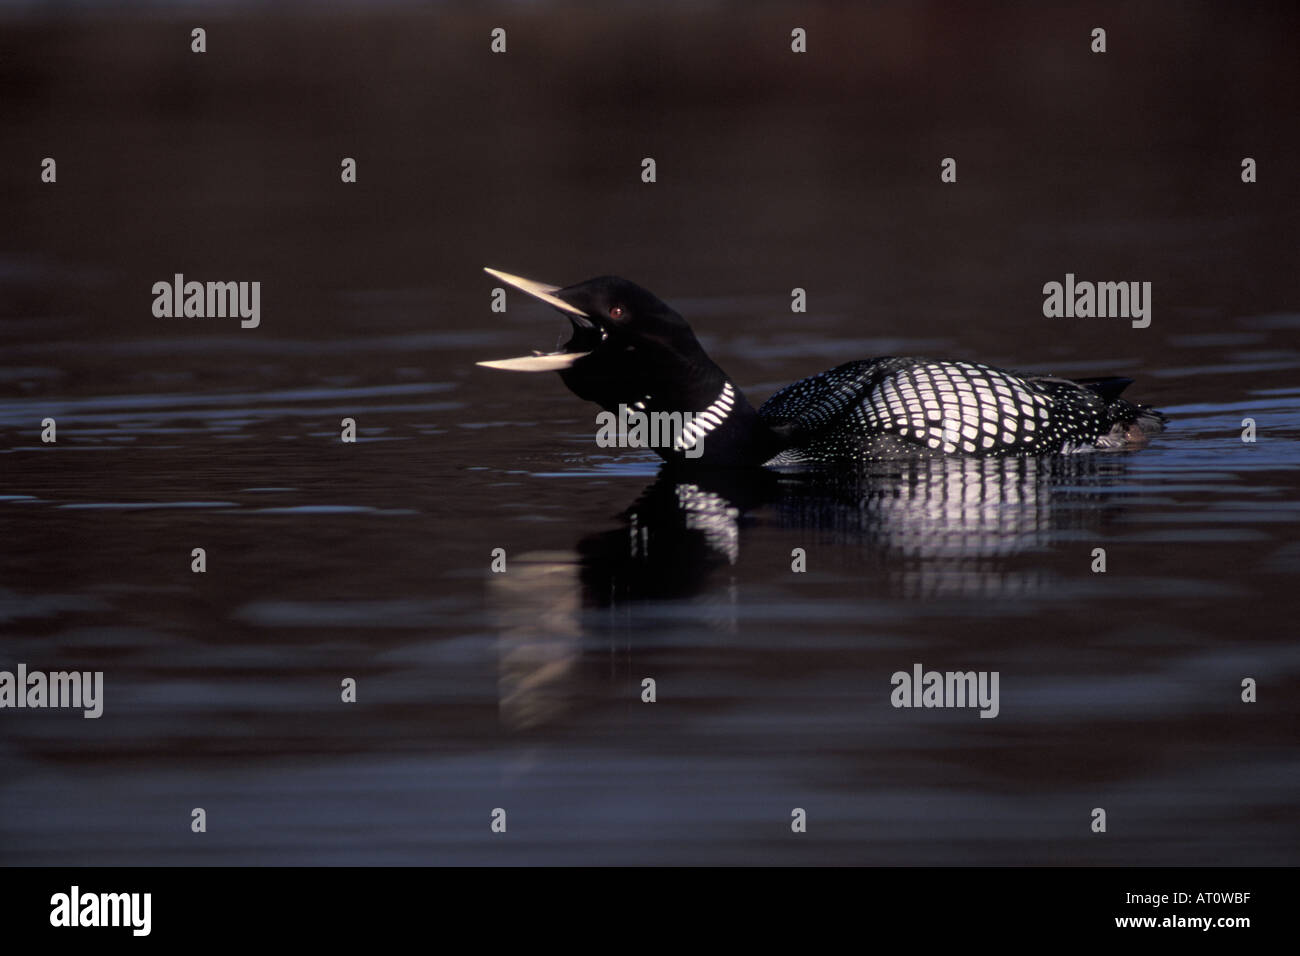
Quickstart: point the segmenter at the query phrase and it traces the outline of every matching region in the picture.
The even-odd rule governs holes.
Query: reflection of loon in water
[[[900,598],[1010,597],[1044,590],[1050,582],[1032,558],[1022,557],[1050,546],[1056,536],[1086,530],[1103,521],[1100,489],[1124,472],[1123,457],[1061,459],[922,459],[874,466],[869,472],[682,472],[667,467],[624,514],[619,528],[581,538],[574,551],[537,552],[513,557],[509,574],[491,575],[490,598],[501,630],[501,714],[515,728],[547,721],[562,709],[584,651],[626,643],[637,628],[638,603],[690,599],[691,616],[702,625],[733,633],[740,619],[738,573],[745,566],[745,539],[763,531],[775,535],[787,566],[795,547],[805,548],[811,570],[825,551],[840,553],[840,569],[859,577],[865,589]],[[845,568],[846,546],[854,568]]]
[[[1021,572],[1005,559],[1048,546],[1055,533],[1084,529],[1099,520],[1095,496],[1087,488],[1123,471],[1123,459],[1083,459],[930,459],[879,465],[867,472],[778,475],[756,484],[752,475],[676,476],[668,470],[627,510],[628,548],[619,550],[611,533],[582,541],[585,591],[596,604],[607,603],[604,596],[645,597],[685,596],[705,588],[710,568],[740,561],[743,525],[806,531],[822,544],[852,545],[866,575],[883,578],[886,592],[913,597],[1021,593],[1035,585],[1032,571]]]

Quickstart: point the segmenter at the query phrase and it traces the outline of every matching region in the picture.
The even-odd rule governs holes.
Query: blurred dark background
[[[1296,156],[1300,75],[1293,54],[1300,18],[1294,4],[738,4],[546,4],[387,6],[142,8],[128,12],[55,5],[5,19],[0,51],[5,157],[0,176],[4,204],[5,318],[46,321],[5,324],[7,341],[44,342],[56,317],[60,336],[83,342],[175,333],[150,315],[150,284],[173,274],[263,281],[264,337],[330,338],[341,330],[466,329],[486,321],[484,264],[564,284],[607,271],[625,275],[668,298],[754,296],[754,318],[788,311],[789,288],[807,287],[815,315],[880,335],[906,328],[959,336],[961,351],[978,356],[1009,337],[1019,356],[1110,355],[1120,334],[1139,355],[1156,350],[1161,328],[1213,327],[1227,315],[1294,305],[1298,245]],[[1155,283],[1155,332],[1131,335],[1114,322],[1046,322],[1040,286],[1070,271],[1081,277],[1146,280]],[[398,296],[380,314],[357,317],[354,298],[365,291]],[[98,389],[119,369],[83,368],[61,387]],[[58,159],[57,187],[38,181],[42,157]],[[958,184],[939,184],[939,161],[957,158]],[[488,52],[492,27],[508,28],[508,53]],[[208,53],[190,53],[190,28],[208,30]],[[807,28],[809,53],[790,52],[790,29]],[[659,182],[640,183],[641,157],[658,160]],[[359,182],[340,183],[342,157],[358,159]],[[1108,30],[1108,53],[1089,52],[1092,27]],[[1259,182],[1240,182],[1242,157],[1259,161]],[[204,335],[229,329],[196,322]]]

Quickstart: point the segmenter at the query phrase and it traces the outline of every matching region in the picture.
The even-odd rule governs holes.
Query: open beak
[[[485,267],[485,272],[505,283],[518,289],[566,313],[577,327],[593,329],[594,325],[586,313],[555,295],[561,288]],[[591,352],[588,351],[560,351],[551,353],[535,352],[532,356],[478,362],[477,365],[503,370],[536,372],[566,369]]]

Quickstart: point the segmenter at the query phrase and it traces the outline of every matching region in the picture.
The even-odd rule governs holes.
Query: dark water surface
[[[189,55],[184,24],[126,21],[10,22],[3,36],[7,224],[0,236],[0,668],[103,670],[105,716],[50,710],[0,711],[0,862],[12,864],[623,863],[1293,864],[1297,861],[1300,515],[1300,308],[1295,156],[1294,18],[1243,20],[1209,65],[1189,51],[1223,33],[1205,10],[1123,22],[1147,57],[1089,61],[1074,18],[1027,14],[985,25],[993,60],[970,50],[970,25],[907,12],[814,14],[825,55],[790,63],[787,18],[770,12],[723,31],[719,14],[572,20],[517,14],[507,58],[480,56],[494,14],[218,21],[206,60]],[[515,295],[506,316],[491,314],[485,264],[561,284],[621,272],[675,304],[751,399],[850,358],[913,353],[1079,376],[1122,373],[1172,424],[1146,451],[1050,461],[899,463],[864,473],[675,480],[647,454],[596,448],[593,413],[550,375],[495,374],[472,363],[551,346],[564,321]],[[1155,284],[1151,328],[1112,319],[1044,319],[1040,287],[1066,274]],[[1000,715],[890,707],[890,674],[919,662],[928,669],[1000,671]],[[263,323],[152,317],[150,287],[179,271],[196,280],[261,280]],[[613,35],[638,77],[589,52]],[[938,158],[960,156],[959,185],[939,186]],[[660,183],[637,181],[641,156],[660,156]],[[1267,174],[1247,187],[1236,170],[1253,153]],[[339,157],[358,156],[358,184],[338,183]],[[37,182],[43,155],[59,158],[58,185]],[[808,288],[809,314],[789,313],[791,287]],[[342,678],[358,680],[358,703],[339,702]],[[357,444],[339,442],[341,418],[357,420]],[[1089,832],[1092,808],[1107,809],[1108,833]],[[190,833],[191,808],[207,810],[208,833]],[[1244,677],[1259,681],[1259,703],[1240,702]],[[488,830],[495,807],[508,810],[508,834]],[[506,549],[509,572],[489,573],[492,549]],[[58,420],[58,443],[39,441],[44,417]],[[808,811],[808,833],[789,832],[794,807]],[[190,573],[194,547],[207,549],[208,572]],[[806,549],[808,572],[791,573],[793,548]],[[640,702],[645,677],[657,681],[657,703]]]

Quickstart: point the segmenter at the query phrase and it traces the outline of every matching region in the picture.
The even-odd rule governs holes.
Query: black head
[[[557,308],[572,323],[572,335],[557,352],[478,364],[513,371],[557,371],[573,393],[613,411],[621,404],[630,406],[653,395],[661,407],[690,410],[701,396],[711,400],[721,386],[724,374],[707,357],[686,320],[654,295],[626,279],[604,275],[562,289],[488,269],[489,274]]]
[[[562,288],[487,269],[490,274],[559,310],[572,324],[572,337],[556,352],[477,364],[514,371],[556,371],[574,393],[621,417],[630,410],[655,421],[676,420],[682,427],[667,442],[661,437],[648,443],[669,463],[690,463],[703,467],[747,467],[764,463],[789,443],[786,436],[767,426],[752,406],[704,352],[686,320],[650,292],[624,279],[607,275]]]

